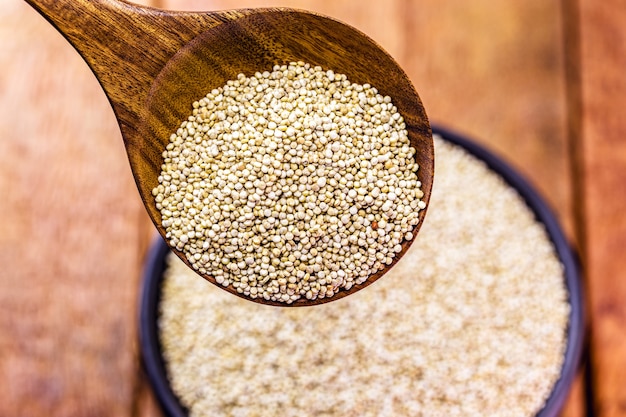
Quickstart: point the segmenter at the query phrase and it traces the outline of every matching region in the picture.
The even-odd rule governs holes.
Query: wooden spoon
[[[97,77],[113,108],[119,124],[136,184],[147,211],[161,235],[165,238],[165,231],[151,191],[158,183],[157,178],[161,171],[162,153],[171,135],[191,112],[191,104],[241,73],[251,75],[291,61],[302,61],[344,74],[353,82],[373,85],[381,94],[390,96],[405,120],[411,143],[417,150],[416,156],[425,203],[429,201],[433,177],[434,155],[431,129],[420,99],[406,75],[394,60],[366,35],[339,21],[313,13],[283,8],[247,9],[198,13],[166,11],[113,0],[25,0],[55,26],[83,57]],[[339,299],[357,291],[377,280],[395,264],[408,249],[412,241],[407,241],[393,263],[371,277],[364,283],[339,292],[332,297],[310,301],[303,298],[290,305],[295,306],[319,304]],[[222,287],[210,276],[203,277],[223,289],[251,301],[232,287]],[[256,298],[256,302],[283,306],[287,304]],[[419,214],[420,222],[414,232],[415,236],[426,214],[423,209]],[[173,249],[182,260],[189,265],[184,255]]]

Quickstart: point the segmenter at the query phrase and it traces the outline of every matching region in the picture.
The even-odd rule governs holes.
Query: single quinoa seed
[[[350,289],[391,263],[419,221],[419,211],[425,208],[414,150],[410,145],[404,121],[389,97],[380,95],[373,86],[353,84],[342,74],[298,62],[248,77],[242,74],[193,104],[193,112],[172,136],[163,154],[164,161],[158,185],[153,192],[170,245],[183,253],[196,271],[215,277],[217,283],[231,287],[248,297],[290,303],[304,297],[310,300],[332,296],[342,289]]]
[[[166,367],[173,390],[192,417],[223,416],[338,416],[381,417],[444,416],[534,417],[542,408],[558,380],[563,364],[570,308],[563,270],[548,235],[518,194],[484,164],[460,148],[435,138],[437,162],[430,212],[416,242],[385,279],[354,296],[310,309],[278,309],[235,299],[200,279],[175,256],[170,256],[164,278],[160,303],[159,333]],[[467,203],[479,200],[469,211]]]

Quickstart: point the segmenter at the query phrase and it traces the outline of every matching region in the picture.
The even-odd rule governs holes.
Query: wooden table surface
[[[0,416],[160,416],[141,368],[137,339],[137,310],[142,262],[154,233],[135,188],[115,118],[98,83],[80,57],[50,25],[21,0],[2,0],[0,23],[0,325]],[[431,121],[465,133],[494,150],[524,173],[552,205],[574,246],[578,248],[585,273],[590,334],[588,355],[561,416],[626,416],[626,270],[623,259],[626,242],[626,71],[626,0],[504,0],[272,1],[142,0],[143,4],[172,9],[214,9],[284,5],[322,12],[356,26],[384,46],[408,73],[426,106]]]

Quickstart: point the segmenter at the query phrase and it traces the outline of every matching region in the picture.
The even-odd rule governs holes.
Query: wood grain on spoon
[[[248,74],[272,69],[273,65],[302,61],[344,74],[353,82],[373,85],[381,94],[390,96],[405,120],[411,144],[417,149],[416,157],[425,203],[429,202],[434,166],[434,157],[431,130],[424,108],[410,81],[392,58],[368,37],[355,29],[336,20],[312,13],[288,9],[249,9],[200,13],[164,11],[111,0],[26,0],[55,26],[77,50],[92,69],[109,99],[118,120],[135,180],[146,209],[161,235],[166,236],[152,193],[161,170],[162,154],[170,136],[190,113],[192,103],[241,73]],[[314,305],[339,299],[363,288],[378,279],[396,263],[408,249],[412,241],[407,241],[392,263],[360,285],[341,291],[331,298],[311,300],[302,299],[290,305]],[[423,221],[426,210],[421,210],[415,235]],[[281,306],[286,304],[258,299],[252,301]],[[219,286],[227,291],[248,299],[233,288]],[[187,263],[184,254],[174,251]],[[215,284],[211,276],[204,277]]]

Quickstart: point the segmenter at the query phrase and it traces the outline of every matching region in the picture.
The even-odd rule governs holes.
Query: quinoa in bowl
[[[475,156],[472,142],[452,141],[447,133],[436,140],[437,166],[429,215],[418,237],[419,241],[383,280],[352,296],[326,305],[297,309],[283,309],[260,305],[233,298],[193,275],[178,259],[161,251],[158,281],[153,287],[150,322],[142,322],[142,347],[147,368],[161,402],[170,415],[297,416],[305,415],[374,416],[488,415],[493,416],[554,416],[562,404],[580,357],[582,317],[578,274],[572,253],[553,217],[524,181],[496,164],[489,154]],[[141,319],[149,318],[144,304]]]

